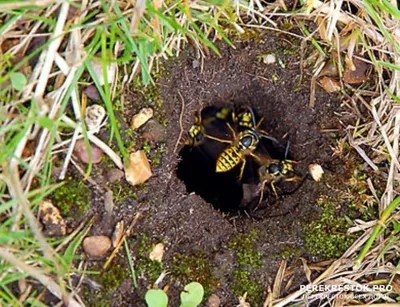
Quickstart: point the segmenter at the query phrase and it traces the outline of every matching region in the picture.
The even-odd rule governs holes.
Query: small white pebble
[[[266,64],[272,64],[276,62],[276,58],[275,55],[271,54],[266,55],[263,59],[263,63]]]
[[[85,120],[88,130],[94,133],[98,133],[103,123],[103,121],[106,115],[106,113],[105,109],[101,105],[95,104],[94,105],[88,106],[86,109],[85,116]]]
[[[399,27],[395,29],[394,32],[395,36],[399,39],[400,39],[400,27]]]
[[[309,168],[309,171],[312,177],[316,182],[320,181],[324,172],[322,168],[319,164],[310,164],[308,168]]]
[[[153,117],[153,110],[150,108],[143,108],[138,114],[134,115],[131,122],[131,126],[133,129],[137,129],[141,127],[143,125],[150,119]]]
[[[156,244],[151,252],[150,251],[149,257],[151,260],[161,262],[163,257],[164,251],[164,245],[161,243],[157,243],[159,244]]]

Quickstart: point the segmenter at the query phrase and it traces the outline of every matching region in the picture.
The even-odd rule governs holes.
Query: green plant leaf
[[[149,307],[167,307],[168,302],[168,298],[164,291],[163,291],[159,289],[151,289],[147,291],[145,295],[145,300],[148,306]]]
[[[186,285],[180,296],[181,298],[181,307],[195,307],[199,305],[202,302],[204,294],[204,290],[202,285],[197,282],[193,282]]]
[[[10,74],[11,82],[11,83],[14,89],[18,91],[21,91],[27,83],[27,79],[24,74],[23,74],[19,72],[14,72]]]

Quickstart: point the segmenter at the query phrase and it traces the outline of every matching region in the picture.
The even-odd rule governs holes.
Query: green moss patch
[[[112,265],[110,268],[104,271],[97,275],[90,276],[90,278],[94,280],[102,286],[101,291],[94,291],[86,287],[83,293],[83,298],[88,306],[108,306],[112,305],[112,293],[120,286],[122,282],[130,277],[130,272],[129,267],[125,266],[117,265]],[[98,268],[94,267],[96,268],[92,268],[93,271],[97,271]]]
[[[255,244],[258,236],[256,231],[252,230],[247,234],[240,234],[236,236],[228,242],[228,246],[234,251],[237,259],[237,268],[232,275],[232,283],[231,288],[234,294],[238,296],[242,296],[247,292],[249,302],[258,305],[263,297],[263,289],[261,284],[257,282],[256,273],[257,269],[262,266],[261,255]]]
[[[205,292],[205,296],[209,296],[218,285],[218,281],[213,274],[211,265],[210,264],[211,262],[206,254],[202,251],[199,251],[192,255],[178,254],[173,256],[172,262],[169,268],[174,278],[178,279],[185,283],[187,283],[195,281],[200,283],[204,288]]]
[[[124,201],[128,199],[136,200],[138,197],[137,195],[138,189],[137,187],[133,187],[130,185],[125,181],[121,181],[110,184],[110,187],[113,193],[113,200],[116,205],[120,204]]]
[[[83,216],[89,208],[90,202],[91,193],[89,188],[85,184],[82,180],[78,180],[73,178],[69,178],[64,181],[64,184],[54,191],[50,196],[50,198],[55,206],[59,209],[63,217],[68,217],[73,218]]]
[[[310,222],[304,227],[305,239],[305,244],[309,254],[326,258],[333,258],[341,256],[344,251],[354,242],[355,236],[346,233],[350,225],[349,220],[344,217],[338,216],[335,210],[334,204],[338,202],[334,200],[328,199],[326,200],[321,200],[320,204],[322,212],[318,220]]]
[[[149,255],[154,247],[154,245],[150,239],[147,234],[141,233],[138,238],[137,253],[135,262],[137,267],[138,275],[144,276],[151,284],[154,283],[163,271],[163,263],[156,261],[150,260]]]

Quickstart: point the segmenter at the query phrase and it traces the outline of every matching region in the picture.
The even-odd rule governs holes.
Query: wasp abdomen
[[[223,152],[221,154],[217,160],[216,167],[216,172],[224,172],[228,171],[232,169],[239,164],[242,159],[241,156],[242,158],[241,152],[237,146],[233,146],[233,147],[228,148]]]

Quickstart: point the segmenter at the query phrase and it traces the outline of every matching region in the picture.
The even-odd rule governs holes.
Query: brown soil
[[[232,242],[241,235],[257,234],[254,248],[261,254],[261,266],[249,267],[252,271],[250,277],[261,285],[261,291],[257,298],[253,298],[253,306],[260,306],[268,288],[272,284],[285,251],[311,259],[305,251],[302,235],[302,225],[317,218],[319,209],[316,203],[319,196],[332,193],[327,184],[307,180],[295,193],[283,196],[277,201],[256,212],[252,212],[250,217],[244,213],[224,214],[195,194],[188,195],[185,185],[176,176],[178,153],[182,145],[174,152],[176,144],[192,123],[194,111],[211,104],[251,105],[265,119],[264,128],[280,140],[290,140],[290,154],[294,160],[300,161],[296,167],[304,174],[309,163],[314,162],[321,164],[327,174],[327,178],[340,178],[345,171],[341,166],[341,162],[332,157],[332,146],[337,135],[323,132],[328,129],[341,129],[334,113],[339,110],[339,102],[317,87],[315,108],[309,108],[310,84],[308,76],[301,77],[300,68],[299,41],[267,34],[263,37],[235,43],[236,50],[222,44],[217,44],[222,57],[212,54],[204,61],[203,69],[198,67],[194,49],[189,47],[178,58],[166,63],[164,76],[156,83],[160,89],[166,116],[168,120],[166,146],[168,150],[159,167],[153,169],[154,175],[147,184],[146,192],[138,192],[137,201],[125,201],[117,206],[115,217],[98,219],[92,232],[109,235],[116,221],[123,219],[129,222],[137,212],[143,213],[135,227],[135,235],[130,239],[131,252],[136,260],[140,258],[138,242],[141,235],[145,233],[151,243],[163,242],[165,246],[164,269],[173,273],[164,278],[160,286],[169,286],[170,306],[178,306],[179,294],[185,282],[190,281],[191,277],[180,278],[174,274],[174,261],[183,255],[203,258],[210,268],[205,274],[213,274],[211,285],[203,285],[212,293],[216,293],[220,298],[223,306],[236,306],[238,296],[231,290],[234,286],[233,273],[241,267]],[[145,306],[143,298],[147,288],[152,285],[149,280],[139,276],[139,290],[134,289],[128,276],[112,295],[113,306]],[[137,94],[126,97],[136,108],[124,114],[129,122],[130,116],[146,104]],[[300,268],[289,292],[306,280],[301,271],[301,262],[293,256],[290,263]],[[273,52],[282,65],[278,63],[266,65],[262,61],[262,56]],[[127,260],[122,249],[115,261],[126,267]],[[93,201],[92,206],[103,206],[103,200]],[[201,276],[204,283],[208,276]]]

